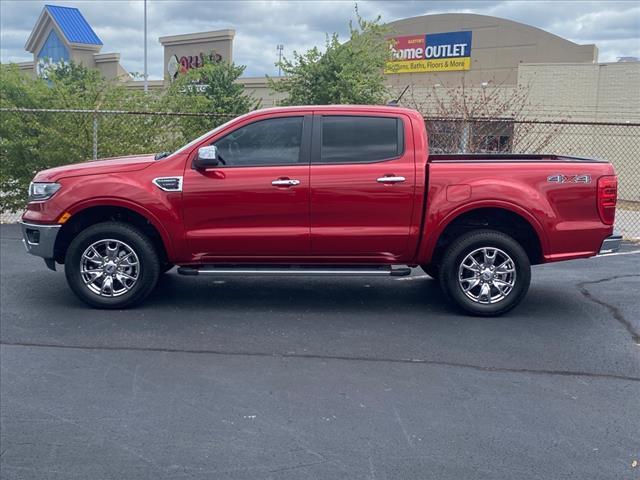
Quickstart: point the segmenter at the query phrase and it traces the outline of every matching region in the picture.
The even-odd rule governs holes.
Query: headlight
[[[60,189],[61,185],[57,183],[39,183],[31,182],[29,188],[29,192],[28,201],[40,201],[49,199],[52,196]]]

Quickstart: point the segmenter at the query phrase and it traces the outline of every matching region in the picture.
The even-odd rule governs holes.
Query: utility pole
[[[278,57],[278,76],[281,76],[281,68],[282,54],[284,47],[284,45],[283,44],[279,44],[277,45]]]
[[[144,92],[147,93],[148,91],[148,86],[147,53],[147,0],[144,0],[144,75]]]

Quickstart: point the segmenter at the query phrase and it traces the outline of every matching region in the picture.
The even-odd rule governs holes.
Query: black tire
[[[440,272],[440,268],[438,264],[430,264],[426,265],[422,265],[421,267],[424,272],[432,278],[437,280],[439,278]]]
[[[440,281],[442,289],[450,300],[467,313],[477,316],[499,316],[509,311],[519,304],[526,294],[530,285],[531,273],[529,258],[520,244],[511,237],[503,233],[492,230],[477,230],[464,234],[447,248],[440,266]],[[485,274],[492,278],[486,279],[480,274],[471,273],[469,269],[461,267],[462,262],[466,260],[471,266],[473,261],[468,259],[470,254],[483,256],[483,252],[473,253],[485,247],[489,249],[490,253],[499,248],[500,263],[504,258],[503,254],[507,255],[512,261],[515,276],[510,278],[511,273],[505,273],[495,279],[490,271]],[[477,275],[472,278],[462,280],[462,284],[467,288],[477,280],[490,285],[489,294],[482,295],[482,284],[473,288],[468,294],[464,292],[459,277],[459,271],[465,275]],[[496,297],[500,297],[503,293],[493,284],[494,280],[505,289],[506,294],[492,303],[485,303],[492,296],[492,292],[496,293]],[[513,286],[507,289],[504,285],[503,280],[513,281]],[[469,297],[477,296],[476,300]],[[506,271],[507,266],[500,271]],[[489,261],[484,265],[490,265]]]
[[[75,237],[67,250],[65,260],[65,275],[70,288],[82,301],[95,308],[108,309],[117,309],[130,307],[142,301],[152,292],[156,285],[161,271],[159,256],[150,239],[138,229],[128,224],[117,222],[105,222],[90,226]],[[134,251],[138,261],[137,280],[131,285],[129,290],[118,296],[103,296],[93,291],[86,285],[81,272],[81,262],[84,252],[97,241],[111,239],[121,242]],[[96,263],[96,269],[102,268]]]

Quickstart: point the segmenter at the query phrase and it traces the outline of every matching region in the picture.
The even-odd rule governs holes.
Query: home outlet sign
[[[396,37],[391,39],[391,60],[386,63],[384,72],[388,74],[470,70],[471,61],[472,31],[461,31],[433,34],[428,34]]]

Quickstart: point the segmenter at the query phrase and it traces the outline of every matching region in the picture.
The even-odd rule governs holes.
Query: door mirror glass
[[[200,169],[204,169],[217,166],[219,163],[217,151],[217,146],[205,146],[198,149],[198,153],[196,158],[194,160],[194,167]]]

